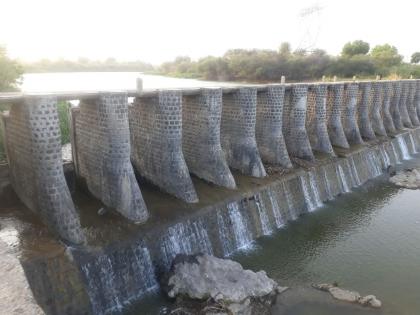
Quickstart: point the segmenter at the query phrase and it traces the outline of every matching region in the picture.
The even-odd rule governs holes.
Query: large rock
[[[420,169],[407,169],[395,175],[390,178],[390,182],[391,182],[398,186],[411,189],[419,189],[420,187]]]
[[[223,305],[225,309],[233,314],[252,314],[255,302],[269,306],[274,302],[274,298],[277,293],[284,290],[273,280],[268,277],[264,271],[255,272],[248,270],[244,270],[240,264],[231,260],[218,258],[205,254],[192,256],[178,255],[174,261],[171,270],[167,276],[163,287],[165,288],[169,297],[186,299],[198,301],[206,301],[211,304]]]

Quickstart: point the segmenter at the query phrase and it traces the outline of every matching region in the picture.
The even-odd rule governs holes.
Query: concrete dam
[[[4,227],[16,230],[23,240],[15,254],[21,266],[23,279],[28,285],[35,301],[45,314],[120,314],[147,293],[158,288],[158,276],[169,268],[176,255],[182,253],[190,254],[202,252],[224,257],[249,246],[258,237],[270,234],[300,216],[315,210],[330,200],[384,173],[388,167],[398,164],[418,152],[420,145],[420,80],[409,80],[251,85],[223,88],[58,93],[25,95],[17,93],[0,95],[0,103],[11,104],[10,110],[1,117],[8,163],[1,170],[0,196],[12,189],[24,206],[31,210],[3,215]],[[70,108],[72,161],[63,165],[57,101],[80,100],[79,105]],[[107,209],[105,215],[97,215],[100,208]]]

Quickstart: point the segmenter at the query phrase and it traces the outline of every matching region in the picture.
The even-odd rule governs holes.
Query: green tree
[[[15,61],[9,58],[6,51],[5,47],[0,46],[0,91],[12,91],[17,89],[17,84],[21,81],[19,81],[23,72],[21,66]]]
[[[291,55],[291,46],[289,42],[282,42],[279,48],[279,54],[282,56],[287,57]]]
[[[371,52],[371,56],[375,65],[377,69],[377,73],[382,75],[386,75],[394,71],[397,66],[401,65],[403,58],[398,52],[397,48],[388,44],[378,45],[373,48]]]
[[[412,54],[411,59],[411,63],[415,63],[416,64],[420,62],[420,52],[416,52]]]
[[[370,44],[361,40],[354,40],[356,41],[346,43],[343,47],[341,55],[347,57],[351,57],[357,55],[365,55],[369,52],[370,48]]]

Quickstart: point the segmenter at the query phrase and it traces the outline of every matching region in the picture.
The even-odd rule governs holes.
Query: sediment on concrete
[[[376,138],[371,122],[372,98],[372,82],[359,82],[358,105],[358,124],[360,128],[360,132],[363,139],[368,140],[373,140]]]
[[[10,179],[15,192],[26,206],[35,212],[39,213],[46,225],[60,237],[70,243],[79,244],[84,242],[84,236],[80,225],[79,216],[75,209],[64,175],[61,154],[61,140],[57,109],[57,102],[55,97],[33,97],[25,97],[24,101],[13,105],[8,116],[4,116],[5,139],[6,149],[10,171]]]
[[[219,88],[203,88],[198,95],[184,96],[182,106],[182,146],[183,152],[189,171],[199,177],[214,184],[233,189],[236,185],[224,155],[221,144],[220,135],[220,131],[222,108],[222,90]]]
[[[343,124],[344,130],[347,140],[351,144],[363,144],[363,141],[360,132],[357,119],[357,110],[358,96],[359,88],[357,83],[346,83],[344,87],[344,101]]]
[[[134,166],[139,174],[166,192],[175,196],[189,203],[197,202],[198,198],[190,176],[188,168],[184,158],[182,147],[182,96],[181,91],[171,90],[159,91],[157,95],[149,97],[136,98],[132,106],[129,107],[129,118],[131,137],[131,159]]]
[[[338,83],[329,86],[329,91],[327,103],[327,125],[329,137],[332,145],[346,149],[350,147],[344,132],[342,121],[342,113],[344,109],[344,83]]]
[[[78,176],[85,180],[90,192],[107,206],[114,209],[130,220],[136,222],[145,222],[149,215],[137,182],[130,159],[130,137],[128,119],[128,103],[126,93],[103,93],[97,99],[81,101],[77,108],[72,109],[72,124],[73,128],[72,149],[74,153],[75,169]]]
[[[244,174],[256,177],[263,177],[267,175],[259,153],[257,146],[255,134],[257,98],[257,89],[252,87],[242,87],[231,93],[223,95],[223,103],[221,127],[221,137],[222,147],[225,153],[229,166],[234,169],[238,170]]]

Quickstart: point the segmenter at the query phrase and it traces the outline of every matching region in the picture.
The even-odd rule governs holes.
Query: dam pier
[[[147,293],[157,289],[159,275],[168,269],[177,254],[205,253],[225,257],[240,249],[246,248],[258,237],[270,234],[302,215],[313,211],[337,196],[347,193],[417,153],[420,148],[420,80],[411,80],[242,85],[237,87],[88,92],[34,94],[0,93],[0,103],[10,104],[10,110],[1,118],[8,164],[1,168],[1,180],[11,184],[0,186],[0,196],[12,189],[24,207],[30,210],[17,215],[12,211],[2,216],[7,229],[15,229],[22,239],[16,251],[26,281],[36,302],[46,314],[119,314]],[[79,100],[79,105],[70,107],[72,162],[63,164],[57,102]],[[97,215],[97,210],[103,207],[109,210],[104,216]],[[34,239],[41,243],[33,248]]]

